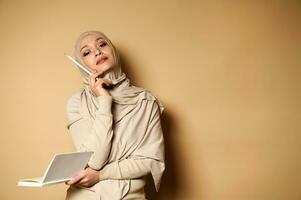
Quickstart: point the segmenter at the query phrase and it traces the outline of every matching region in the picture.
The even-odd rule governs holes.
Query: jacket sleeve
[[[132,156],[136,158],[145,158],[150,160],[148,164],[151,173],[155,184],[156,189],[158,192],[161,182],[162,176],[165,170],[165,162],[164,141],[163,134],[160,117],[162,112],[162,108],[157,100],[155,101],[149,102],[149,106],[151,107],[151,111],[146,132],[146,137],[142,140],[137,149]]]
[[[150,173],[151,168],[150,170],[151,159],[143,159],[127,158],[129,159],[125,159],[118,161],[116,161],[106,165],[101,171],[100,169],[100,180],[113,179],[134,179],[139,178],[145,176]]]
[[[111,148],[111,144],[113,135],[112,122],[113,122],[111,110],[112,100],[112,96],[100,96],[96,98],[99,104],[99,109],[96,111],[94,120],[90,120],[83,117],[80,108],[80,94],[72,96],[68,101],[67,106],[67,116],[69,123],[68,128],[77,151],[92,151],[94,152],[89,161],[88,164],[91,168],[98,170],[100,169],[107,163]]]
[[[158,191],[162,175],[165,168],[164,157],[164,143],[163,136],[160,119],[160,108],[156,101],[149,104],[151,111],[149,120],[146,132],[146,136],[137,149],[129,158],[107,164],[100,172],[100,180],[109,179],[132,179],[141,177],[151,173],[153,177],[157,191]]]

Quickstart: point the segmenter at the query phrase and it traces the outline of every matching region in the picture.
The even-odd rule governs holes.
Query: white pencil
[[[65,53],[63,54],[74,63],[85,72],[89,75],[92,75],[92,72],[91,72],[82,65],[72,57],[69,55]]]

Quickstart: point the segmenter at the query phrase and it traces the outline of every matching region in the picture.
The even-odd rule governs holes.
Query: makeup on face
[[[115,61],[112,49],[109,45],[107,41],[102,37],[97,35],[89,35],[85,37],[81,40],[80,56],[83,64],[89,68],[89,69],[98,71],[99,72],[105,73],[112,69],[115,64]]]
[[[102,50],[102,48],[104,48],[107,44],[107,42],[101,37],[97,37],[99,38],[96,38],[94,42],[89,42],[89,44],[86,44],[81,48],[80,53],[81,51],[81,56],[84,57],[85,57],[91,54],[91,53],[95,55],[97,51],[98,52]]]

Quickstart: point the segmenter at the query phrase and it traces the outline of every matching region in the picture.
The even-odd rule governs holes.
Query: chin
[[[104,67],[100,67],[102,68],[97,67],[97,68],[94,69],[99,73],[101,73],[101,76],[103,76],[110,71],[110,68]]]
[[[106,65],[102,67],[101,70],[101,72],[102,70],[104,74],[105,73],[113,69],[113,66],[111,65]]]

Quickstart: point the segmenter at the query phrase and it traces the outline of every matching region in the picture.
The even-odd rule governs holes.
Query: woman
[[[88,163],[88,167],[74,176],[71,180],[67,182],[70,186],[67,192],[66,200],[70,200],[85,199],[83,200],[98,199],[104,200],[127,199],[146,199],[144,191],[145,181],[145,176],[150,173],[152,174],[157,192],[158,191],[162,175],[165,168],[164,159],[164,147],[162,131],[160,123],[160,115],[163,109],[156,98],[144,89],[132,86],[126,76],[122,71],[118,53],[112,43],[103,33],[95,31],[89,31],[80,35],[75,46],[75,58],[82,64],[94,73],[90,76],[84,76],[84,86],[82,90],[69,98],[67,105],[68,127],[77,151],[93,151],[94,153]]]

